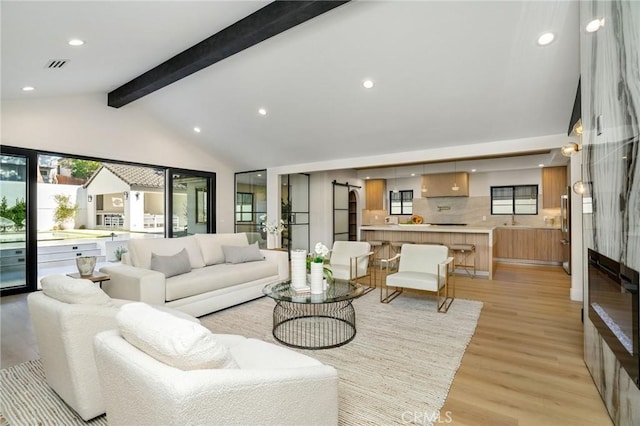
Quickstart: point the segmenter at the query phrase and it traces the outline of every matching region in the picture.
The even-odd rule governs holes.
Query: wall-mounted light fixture
[[[129,192],[128,191],[124,191],[123,196],[124,194],[124,199],[127,200],[128,200],[129,196]]]
[[[561,147],[561,152],[563,156],[570,157],[572,154],[581,150],[581,146],[579,144],[570,142],[572,143],[568,143]]]
[[[135,199],[138,200],[139,200],[140,194],[140,192],[137,192],[133,195],[135,195]]]
[[[587,190],[587,183],[581,180],[578,180],[573,184],[572,188],[575,193],[579,195],[583,195]]]
[[[87,197],[88,202],[92,202],[93,201],[93,197],[90,193]]]

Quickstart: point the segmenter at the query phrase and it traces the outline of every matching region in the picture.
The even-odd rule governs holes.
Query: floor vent
[[[69,61],[68,59],[50,59],[45,66],[45,68],[54,69],[59,69],[64,67]]]

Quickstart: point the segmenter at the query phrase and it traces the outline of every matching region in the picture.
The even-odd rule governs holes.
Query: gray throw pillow
[[[225,262],[228,263],[235,264],[248,262],[264,260],[264,258],[261,253],[257,242],[248,246],[227,246],[223,245],[222,248],[225,258]]]
[[[150,269],[156,271],[163,273],[167,279],[168,278],[185,273],[191,272],[191,265],[186,247],[176,254],[171,256],[161,256],[154,253],[151,254],[151,258]]]

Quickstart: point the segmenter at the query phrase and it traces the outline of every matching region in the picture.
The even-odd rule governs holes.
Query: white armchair
[[[330,255],[330,261],[328,266],[331,270],[334,278],[352,281],[367,277],[369,278],[369,287],[372,288],[376,285],[372,282],[372,278],[369,269],[369,260],[373,254],[369,242],[355,241],[335,241]]]
[[[112,299],[95,284],[88,280],[76,279],[62,275],[53,275],[42,278],[43,291],[30,293],[28,297],[28,306],[47,383],[58,395],[86,421],[106,412],[99,383],[93,348],[93,341],[96,334],[103,331],[117,328],[115,317],[120,307],[130,301]],[[160,308],[181,318],[196,322],[200,322],[189,315],[164,308]]]
[[[446,312],[455,297],[455,280],[452,284],[452,292],[449,294],[449,277],[453,275],[453,257],[448,257],[448,246],[440,245],[416,244],[405,244],[402,248],[402,252],[393,258],[386,261],[387,268],[395,262],[393,261],[399,258],[398,272],[392,273],[387,269],[386,284],[381,290],[381,302],[388,303],[402,293],[404,288],[436,292],[437,296],[437,312]],[[393,292],[389,293],[389,287],[396,287]]]
[[[220,342],[225,343],[239,368],[200,369],[184,371],[161,362],[129,343],[116,329],[98,334],[95,340],[95,352],[106,406],[109,425],[246,425],[250,424],[273,425],[336,425],[338,421],[338,377],[335,369],[307,356],[273,344],[240,336],[214,335]]]

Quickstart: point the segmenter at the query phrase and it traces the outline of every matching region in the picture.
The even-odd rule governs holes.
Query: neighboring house
[[[99,169],[94,173],[84,186],[87,192],[87,202],[88,228],[125,229],[133,231],[162,232],[164,227],[165,220],[164,213],[164,198],[165,182],[163,172],[149,167],[144,167],[103,163]],[[176,213],[172,218],[173,228],[178,229],[186,224],[186,213],[179,209],[174,209]],[[186,194],[174,194],[174,206],[186,205]]]

